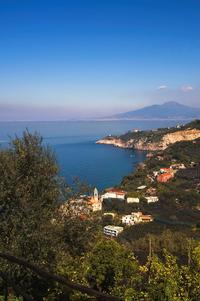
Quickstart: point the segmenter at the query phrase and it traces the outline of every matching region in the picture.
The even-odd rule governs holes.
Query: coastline
[[[158,130],[154,132],[148,131],[140,132],[138,137],[138,132],[126,133],[120,136],[113,136],[111,135],[97,141],[96,140],[96,144],[101,144],[112,145],[116,147],[130,149],[132,148],[136,150],[149,151],[160,151],[164,150],[169,146],[177,142],[186,141],[191,141],[200,138],[200,129],[187,127],[187,128],[182,127],[182,129],[179,127],[171,131],[168,129],[162,129],[166,132],[162,132]]]

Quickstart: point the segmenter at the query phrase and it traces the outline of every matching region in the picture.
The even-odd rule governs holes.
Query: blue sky
[[[194,0],[70,0],[38,0],[0,0],[0,119],[16,120],[27,119],[38,120],[80,118],[102,116],[137,108],[147,105],[169,101],[175,101],[199,107],[200,103],[200,0]]]

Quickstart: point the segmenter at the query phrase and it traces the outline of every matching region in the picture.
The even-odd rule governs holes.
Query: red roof
[[[174,174],[172,173],[165,173],[157,176],[157,181],[160,182],[166,182],[170,179],[174,177]]]
[[[116,189],[112,188],[108,190],[108,192],[112,192],[118,194],[125,194],[126,192],[120,189]]]
[[[142,216],[141,217],[142,221],[152,221],[153,220],[152,216],[144,215]]]

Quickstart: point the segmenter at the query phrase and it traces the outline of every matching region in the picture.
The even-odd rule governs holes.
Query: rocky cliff
[[[144,137],[137,138],[133,138],[126,141],[118,137],[110,136],[112,137],[107,137],[96,142],[98,144],[106,144],[111,145],[122,148],[134,148],[140,150],[147,150],[151,151],[162,150],[166,149],[168,146],[180,141],[189,141],[194,140],[198,138],[200,138],[200,130],[198,129],[187,129],[183,130],[177,131],[163,135],[160,140],[155,142],[153,138],[150,141],[144,134]]]
[[[121,140],[123,139],[112,137],[106,137],[106,138],[99,140],[95,143],[100,144],[104,144],[111,145],[122,148],[133,148],[133,143],[132,145],[131,141],[126,141],[128,142]]]

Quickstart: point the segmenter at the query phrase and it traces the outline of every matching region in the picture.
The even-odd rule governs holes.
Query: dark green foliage
[[[187,128],[191,128],[200,129],[200,121],[198,118],[197,120],[191,121],[191,122],[186,124],[183,128],[186,129]]]
[[[160,128],[156,130],[143,131],[133,132],[130,131],[122,135],[121,135],[117,137],[123,140],[123,141],[127,141],[131,139],[133,139],[136,141],[143,139],[148,143],[150,143],[159,142],[165,134],[171,133],[176,131],[181,130],[174,127],[170,128]]]
[[[75,217],[69,217],[65,219],[64,224],[62,236],[62,240],[65,246],[65,249],[73,256],[79,256],[83,255],[86,251],[88,251],[91,246],[91,242],[94,243],[98,237],[98,232],[102,233],[99,230],[99,224],[97,221],[93,220],[80,220],[79,218]]]
[[[139,270],[139,266],[137,262],[132,253],[125,248],[121,245],[114,241],[104,239],[97,243],[92,250],[88,255],[87,266],[87,271],[86,276],[91,286],[101,291],[108,292],[117,292],[117,295],[123,295],[125,290],[130,287],[135,289],[137,287],[140,280]]]
[[[149,185],[150,183],[146,176],[147,175],[146,170],[146,169],[143,170],[137,170],[136,172],[132,173],[127,176],[124,177],[121,183],[121,187],[125,190],[129,192],[135,192],[136,188],[143,185]]]
[[[56,252],[56,243],[57,239],[56,228],[52,225],[52,220],[60,193],[57,177],[58,169],[53,153],[48,148],[43,146],[41,137],[36,134],[34,136],[26,131],[21,139],[16,138],[12,141],[8,150],[2,150],[0,153],[0,203],[1,210],[0,217],[0,229],[1,233],[0,240],[0,247],[2,251],[9,252],[38,264],[42,266],[49,265],[53,268]],[[10,271],[10,277],[14,276],[19,284],[26,288],[37,300],[41,299],[47,289],[47,285],[43,281],[39,281],[37,277],[19,268],[12,268]]]
[[[172,158],[177,160],[177,162],[182,162],[186,164],[188,164],[192,162],[200,162],[200,139],[197,139],[193,141],[186,141],[178,142],[171,146],[167,148],[166,152],[165,150],[165,155],[168,159]]]

